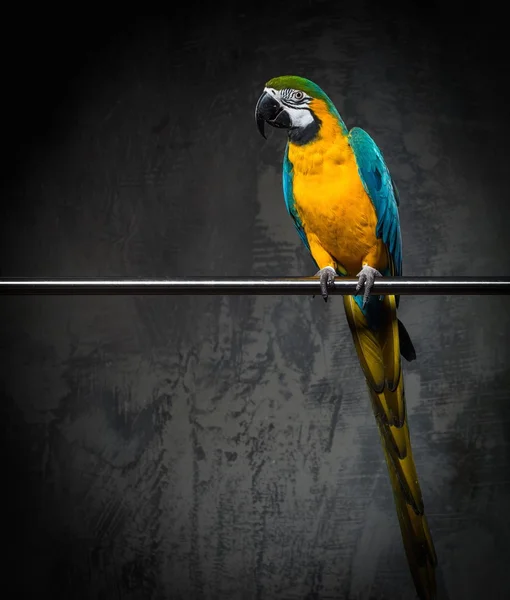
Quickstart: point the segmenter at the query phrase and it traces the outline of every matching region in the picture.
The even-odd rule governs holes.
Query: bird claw
[[[367,302],[368,302],[373,285],[376,277],[380,277],[382,276],[380,272],[374,268],[367,265],[364,265],[362,269],[357,275],[358,281],[355,291],[355,295],[357,296],[361,290],[364,285],[363,308],[365,308]]]
[[[327,266],[317,272],[314,276],[319,276],[320,280],[320,284],[321,294],[326,303],[329,295],[328,290],[329,287],[331,289],[334,283],[336,272],[331,266]],[[313,299],[315,296],[313,294]]]

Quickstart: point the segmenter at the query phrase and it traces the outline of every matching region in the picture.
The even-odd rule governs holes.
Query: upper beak
[[[265,133],[264,126],[266,122],[275,127],[287,127],[289,124],[287,115],[280,103],[271,95],[267,92],[263,92],[257,103],[255,111],[255,116],[258,129],[262,136],[267,140]]]

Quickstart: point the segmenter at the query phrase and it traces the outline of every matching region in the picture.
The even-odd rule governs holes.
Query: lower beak
[[[257,103],[255,111],[255,117],[258,129],[262,136],[266,139],[264,127],[266,122],[274,127],[284,128],[290,126],[290,121],[287,113],[277,100],[265,91],[260,97]]]

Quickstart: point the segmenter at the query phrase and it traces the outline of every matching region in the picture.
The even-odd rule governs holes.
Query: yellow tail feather
[[[404,545],[413,580],[420,600],[432,600],[436,598],[435,568],[437,564],[437,558],[424,512],[424,507],[414,461],[406,415],[404,381],[401,363],[398,325],[395,296],[385,296],[383,303],[383,321],[377,331],[369,329],[366,319],[352,296],[343,296],[344,308],[362,369],[366,378],[388,469]]]

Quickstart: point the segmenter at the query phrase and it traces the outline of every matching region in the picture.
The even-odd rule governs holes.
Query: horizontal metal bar
[[[307,295],[320,294],[319,279],[314,277],[258,278],[201,278],[179,279],[0,279],[0,295],[170,295]],[[371,294],[377,295],[487,295],[510,294],[510,277],[474,278],[432,278],[424,277],[402,278],[388,278],[376,278]],[[354,293],[357,282],[355,278],[337,277],[330,294],[349,295]]]

